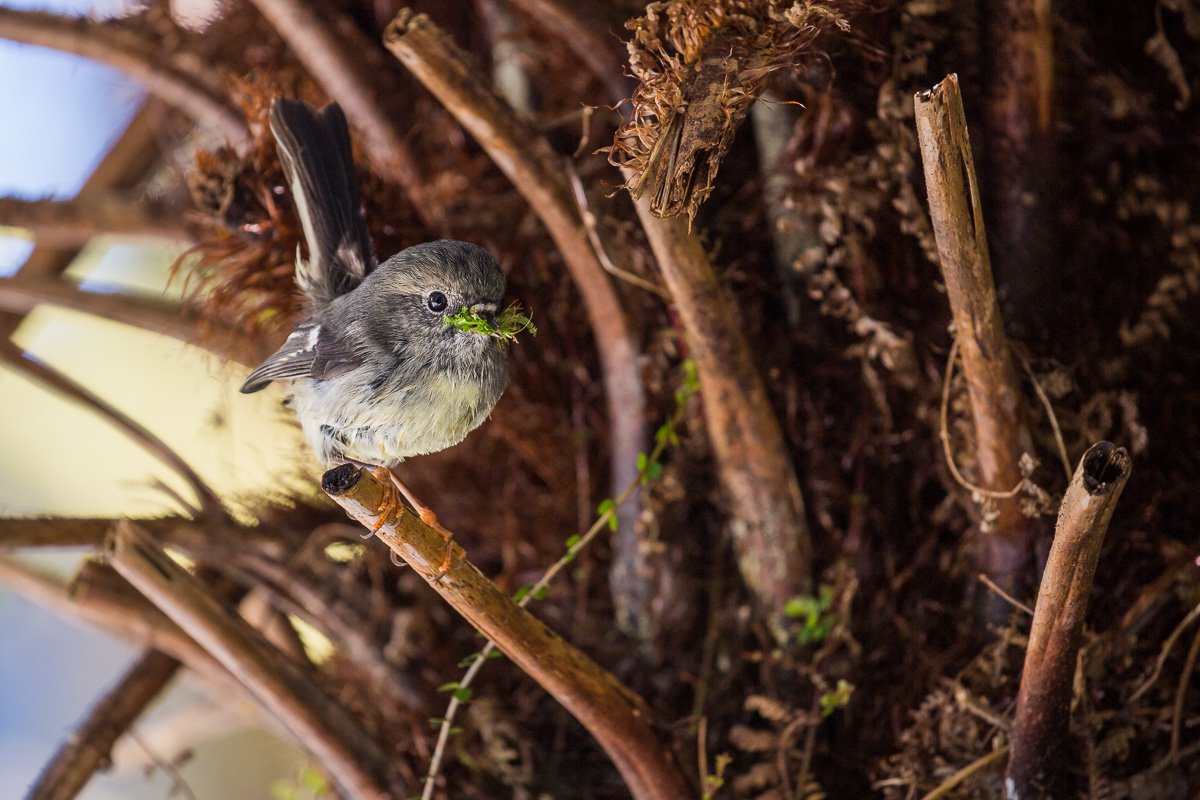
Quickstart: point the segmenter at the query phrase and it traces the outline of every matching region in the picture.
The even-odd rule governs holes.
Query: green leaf
[[[479,659],[480,655],[478,652],[470,654],[461,660],[457,665],[459,669],[468,669]]]
[[[466,703],[470,701],[473,691],[470,687],[463,687],[456,690],[453,694],[454,699],[461,703]]]
[[[523,585],[514,592],[513,597],[514,602],[520,603],[522,601],[527,597],[532,589],[531,585]]]
[[[543,585],[537,589],[534,593],[534,599],[540,601],[544,600],[548,596],[549,590],[549,586]]]
[[[636,464],[638,472],[644,473],[646,470],[648,462],[648,458],[647,454],[643,452],[639,452],[637,456]]]
[[[456,691],[460,685],[458,681],[453,681],[442,684],[435,690],[440,693]]]
[[[565,543],[567,549],[571,549],[575,547],[581,541],[581,537],[578,534],[568,537]]]

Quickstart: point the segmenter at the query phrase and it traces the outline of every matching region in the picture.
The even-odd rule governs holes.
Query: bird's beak
[[[496,318],[496,306],[490,302],[485,304],[477,304],[471,307],[471,311],[475,313],[484,320],[489,327],[495,332],[499,332],[500,328],[499,324]]]

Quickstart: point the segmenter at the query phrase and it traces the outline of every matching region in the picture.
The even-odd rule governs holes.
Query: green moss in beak
[[[455,327],[463,331],[477,333],[498,338],[506,342],[514,340],[522,332],[527,331],[532,335],[537,335],[537,330],[530,317],[522,312],[519,305],[514,303],[498,314],[493,321],[465,307],[454,313],[446,315],[443,319],[444,323]]]

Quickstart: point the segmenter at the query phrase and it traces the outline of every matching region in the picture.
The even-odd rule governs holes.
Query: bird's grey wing
[[[337,377],[354,369],[363,363],[361,359],[343,340],[316,321],[301,324],[287,338],[281,348],[250,374],[241,388],[241,393],[251,393],[261,390],[274,380],[308,377],[318,380],[325,380]]]
[[[332,102],[318,112],[306,103],[281,97],[273,102],[270,113],[270,128],[276,140],[281,162],[303,228],[308,250],[308,261],[297,259],[296,282],[318,308],[357,286],[377,264],[371,244],[360,199],[346,120],[340,107]]]

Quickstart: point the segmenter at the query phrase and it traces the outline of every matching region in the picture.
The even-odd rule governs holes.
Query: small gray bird
[[[348,131],[343,112],[335,102],[318,111],[302,102],[278,97],[271,106],[270,125],[303,229],[309,258],[297,257],[296,281],[307,298],[310,312],[275,353],[250,374],[240,391],[251,394],[278,380],[290,381],[291,401],[311,449],[325,468],[348,462],[385,468],[394,481],[391,468],[409,456],[439,451],[460,442],[489,415],[508,382],[504,338],[490,335],[505,289],[505,279],[495,260],[482,247],[459,241],[443,240],[412,246],[378,264],[369,238],[358,191]],[[456,327],[445,318],[465,309],[486,323],[481,330]],[[437,519],[395,480],[428,522]]]

